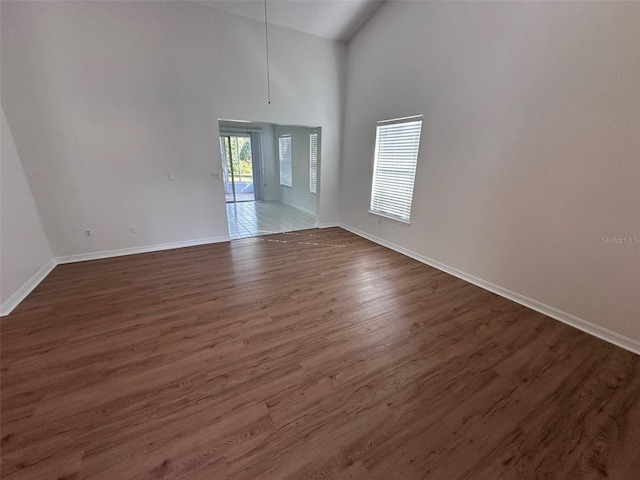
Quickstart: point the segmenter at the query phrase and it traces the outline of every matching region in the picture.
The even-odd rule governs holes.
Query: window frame
[[[319,137],[317,131],[314,131],[309,134],[309,194],[316,196],[318,189],[318,143]],[[314,153],[313,146],[312,137],[315,137],[315,151]],[[315,152],[315,162],[313,157]],[[316,182],[312,182],[313,179]]]
[[[380,121],[376,122],[376,130],[370,192],[369,213],[374,215],[406,225],[410,225],[415,187],[415,180],[419,157],[419,149],[422,131],[423,115],[411,116]],[[418,123],[417,134],[412,137],[413,144],[411,146],[412,165],[408,165],[409,169],[401,180],[406,180],[409,176],[411,181],[405,181],[406,186],[410,185],[410,189],[400,199],[398,204],[405,203],[403,207],[397,209],[406,211],[406,216],[390,212],[380,208],[380,197],[385,195],[384,188],[376,189],[377,184],[384,180],[384,174],[380,172],[385,168],[380,166],[380,151],[382,146],[386,152],[390,149],[407,149],[406,138],[394,144],[388,141],[383,145],[384,140],[383,136],[385,128],[395,127],[409,123]],[[407,158],[407,150],[400,153]]]
[[[289,188],[293,188],[293,166],[292,143],[292,134],[283,134],[278,137],[278,146],[279,168],[279,182],[280,186]],[[288,139],[289,143],[289,184],[283,183],[283,168],[282,170],[283,162],[283,155],[282,140],[285,140]]]

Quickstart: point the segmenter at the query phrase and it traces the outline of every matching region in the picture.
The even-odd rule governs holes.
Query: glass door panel
[[[248,135],[222,135],[220,138],[220,144],[223,167],[225,189],[226,202],[255,201],[253,174],[253,160],[252,155],[251,140]]]

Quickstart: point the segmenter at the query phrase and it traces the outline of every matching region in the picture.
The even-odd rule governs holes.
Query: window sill
[[[406,220],[396,217],[382,213],[370,210],[369,209],[368,213],[377,217],[380,217],[393,222],[397,223],[401,225],[407,226],[411,225],[411,224],[410,220]]]

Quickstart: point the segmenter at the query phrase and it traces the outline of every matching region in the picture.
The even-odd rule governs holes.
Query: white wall
[[[329,223],[338,221],[341,115],[346,45],[278,27],[269,28],[272,104],[267,105],[263,24],[188,2],[2,2],[2,101],[54,254],[58,257],[116,249],[200,239],[219,239],[228,236],[222,181],[211,179],[210,171],[220,165],[217,119],[246,119],[283,124],[319,125],[324,127],[323,186],[318,207],[318,222]],[[83,228],[92,228],[93,238],[84,238]],[[129,233],[130,224],[137,224],[138,234]],[[174,171],[175,181],[167,180],[167,171]]]
[[[5,315],[21,300],[54,265],[53,256],[46,237],[8,124],[2,107],[0,162],[0,289],[0,314]],[[29,281],[35,276],[39,276],[37,280]]]
[[[640,245],[603,243],[603,237],[640,237],[640,3],[451,2],[386,2],[348,46],[346,105],[341,198],[341,223],[525,296],[633,340],[640,341]],[[368,214],[376,120],[424,113],[424,120],[411,224],[407,227]]]
[[[263,145],[264,167],[263,175],[264,191],[264,201],[280,201],[280,196],[279,173],[278,167],[277,146],[277,142],[275,134],[275,126],[271,124],[263,124],[262,128],[263,132]]]
[[[275,126],[275,150],[278,161],[278,176],[279,174],[279,138],[284,135],[291,135],[292,149],[292,187],[280,186],[280,201],[311,214],[315,215],[316,209],[316,196],[309,193],[309,176],[310,146],[309,134],[318,130],[316,129],[294,126]]]

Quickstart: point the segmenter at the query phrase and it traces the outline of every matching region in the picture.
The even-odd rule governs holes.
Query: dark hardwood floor
[[[3,479],[259,479],[270,480],[291,479],[638,479],[640,470],[640,357],[434,269],[336,228],[246,239],[220,244],[59,266],[13,313],[1,320],[1,442]]]

